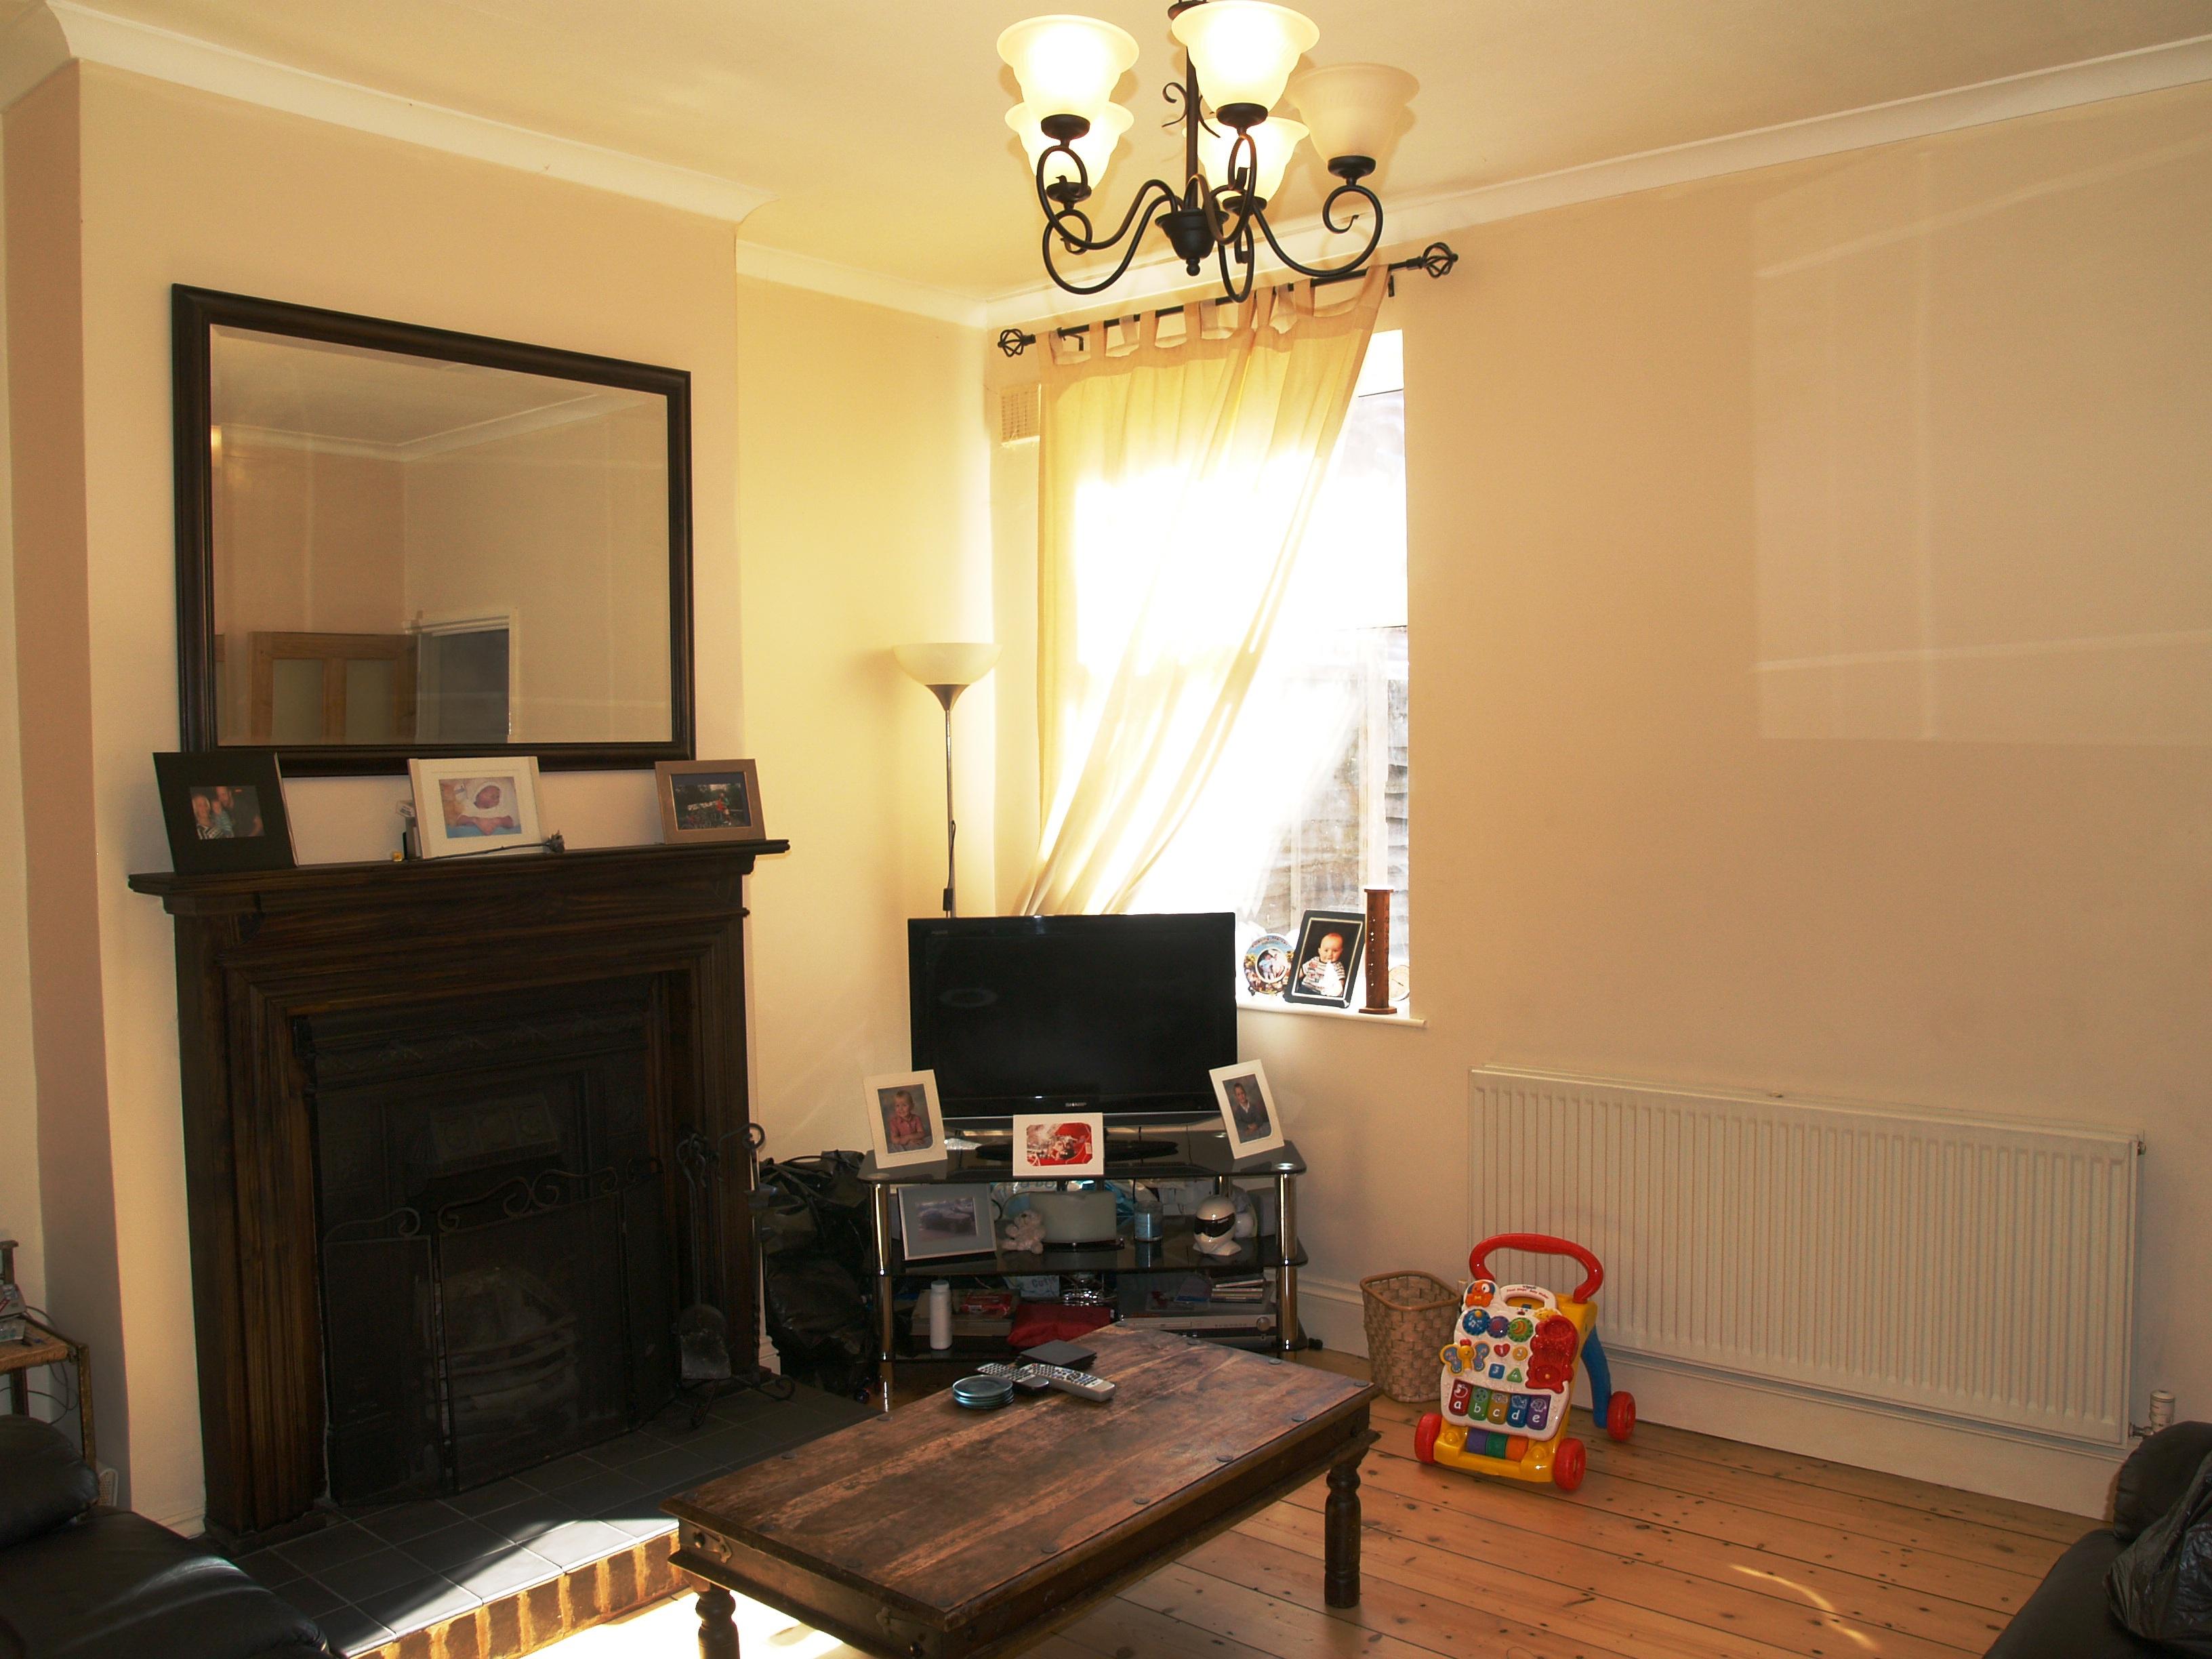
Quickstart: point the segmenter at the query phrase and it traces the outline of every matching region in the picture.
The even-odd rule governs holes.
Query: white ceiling
[[[775,198],[743,222],[747,241],[982,300],[1036,286],[1037,213],[1018,149],[1002,122],[1016,88],[993,47],[1000,28],[1043,7],[1028,0],[90,0],[91,9],[333,79],[760,189]],[[1421,77],[1415,123],[1380,179],[1385,204],[1445,195],[2212,34],[2212,0],[1300,0],[1323,33],[1311,60],[1394,62]],[[1139,119],[1101,194],[1116,210],[1136,179],[1174,164],[1159,88],[1176,70],[1163,0],[1084,0],[1084,9],[1128,28],[1143,49],[1121,95]],[[1279,206],[1288,218],[1317,205],[1320,168],[1302,160]],[[0,0],[0,25],[28,3]]]

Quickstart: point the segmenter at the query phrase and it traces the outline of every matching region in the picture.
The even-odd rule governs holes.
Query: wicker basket
[[[1435,1398],[1437,1391],[1441,1349],[1450,1339],[1462,1297],[1451,1285],[1425,1272],[1403,1271],[1367,1277],[1360,1281],[1372,1381],[1386,1396],[1405,1404],[1424,1403]]]

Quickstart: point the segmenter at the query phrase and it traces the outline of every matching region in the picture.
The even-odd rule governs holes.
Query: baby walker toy
[[[1632,1395],[1612,1389],[1605,1357],[1596,1333],[1593,1297],[1604,1279],[1602,1266],[1592,1253],[1571,1242],[1547,1235],[1507,1234],[1486,1238],[1469,1253],[1470,1283],[1451,1343],[1442,1350],[1441,1413],[1425,1413],[1415,1426],[1414,1449],[1420,1462],[1528,1481],[1549,1481],[1565,1492],[1577,1489],[1585,1473],[1586,1454],[1582,1441],[1566,1435],[1577,1357],[1589,1376],[1592,1413],[1614,1441],[1626,1441],[1632,1432],[1636,1412]],[[1486,1261],[1490,1250],[1509,1249],[1571,1256],[1587,1273],[1570,1297],[1562,1297],[1538,1285],[1498,1285]]]

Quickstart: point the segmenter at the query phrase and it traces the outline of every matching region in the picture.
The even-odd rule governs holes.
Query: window
[[[1364,910],[1367,885],[1392,888],[1390,960],[1394,1001],[1407,995],[1409,957],[1408,734],[1409,724],[1402,335],[1374,335],[1328,475],[1316,500],[1267,656],[1206,790],[1140,890],[1137,909],[1235,909],[1244,945],[1267,933],[1292,939],[1306,909]]]

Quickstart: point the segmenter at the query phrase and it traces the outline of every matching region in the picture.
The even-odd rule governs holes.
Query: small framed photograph
[[[765,838],[757,763],[750,759],[659,762],[654,768],[665,842],[672,843],[757,841]]]
[[[868,1077],[862,1089],[877,1167],[886,1169],[940,1162],[946,1157],[942,1115],[933,1073],[924,1071]]]
[[[1233,1156],[1238,1158],[1279,1148],[1285,1141],[1280,1121],[1260,1061],[1252,1060],[1216,1068],[1209,1073]]]
[[[1098,1113],[1062,1113],[1048,1115],[1016,1115],[1012,1121],[1012,1178],[1017,1179],[1059,1179],[1104,1174],[1105,1135],[1103,1115]]]
[[[273,752],[216,751],[197,753],[155,753],[154,758],[158,789],[174,869],[178,873],[198,874],[294,868],[295,859],[279,769]]]
[[[1356,993],[1358,971],[1367,925],[1364,914],[1309,910],[1303,915],[1289,980],[1282,995],[1286,1002],[1342,1008],[1349,1006]]]
[[[424,858],[434,858],[505,850],[541,851],[545,837],[540,818],[538,767],[534,757],[495,757],[409,761],[419,836]]]
[[[954,1256],[994,1254],[996,1248],[991,1189],[988,1184],[970,1185],[918,1185],[898,1188],[902,1255],[908,1262]]]

